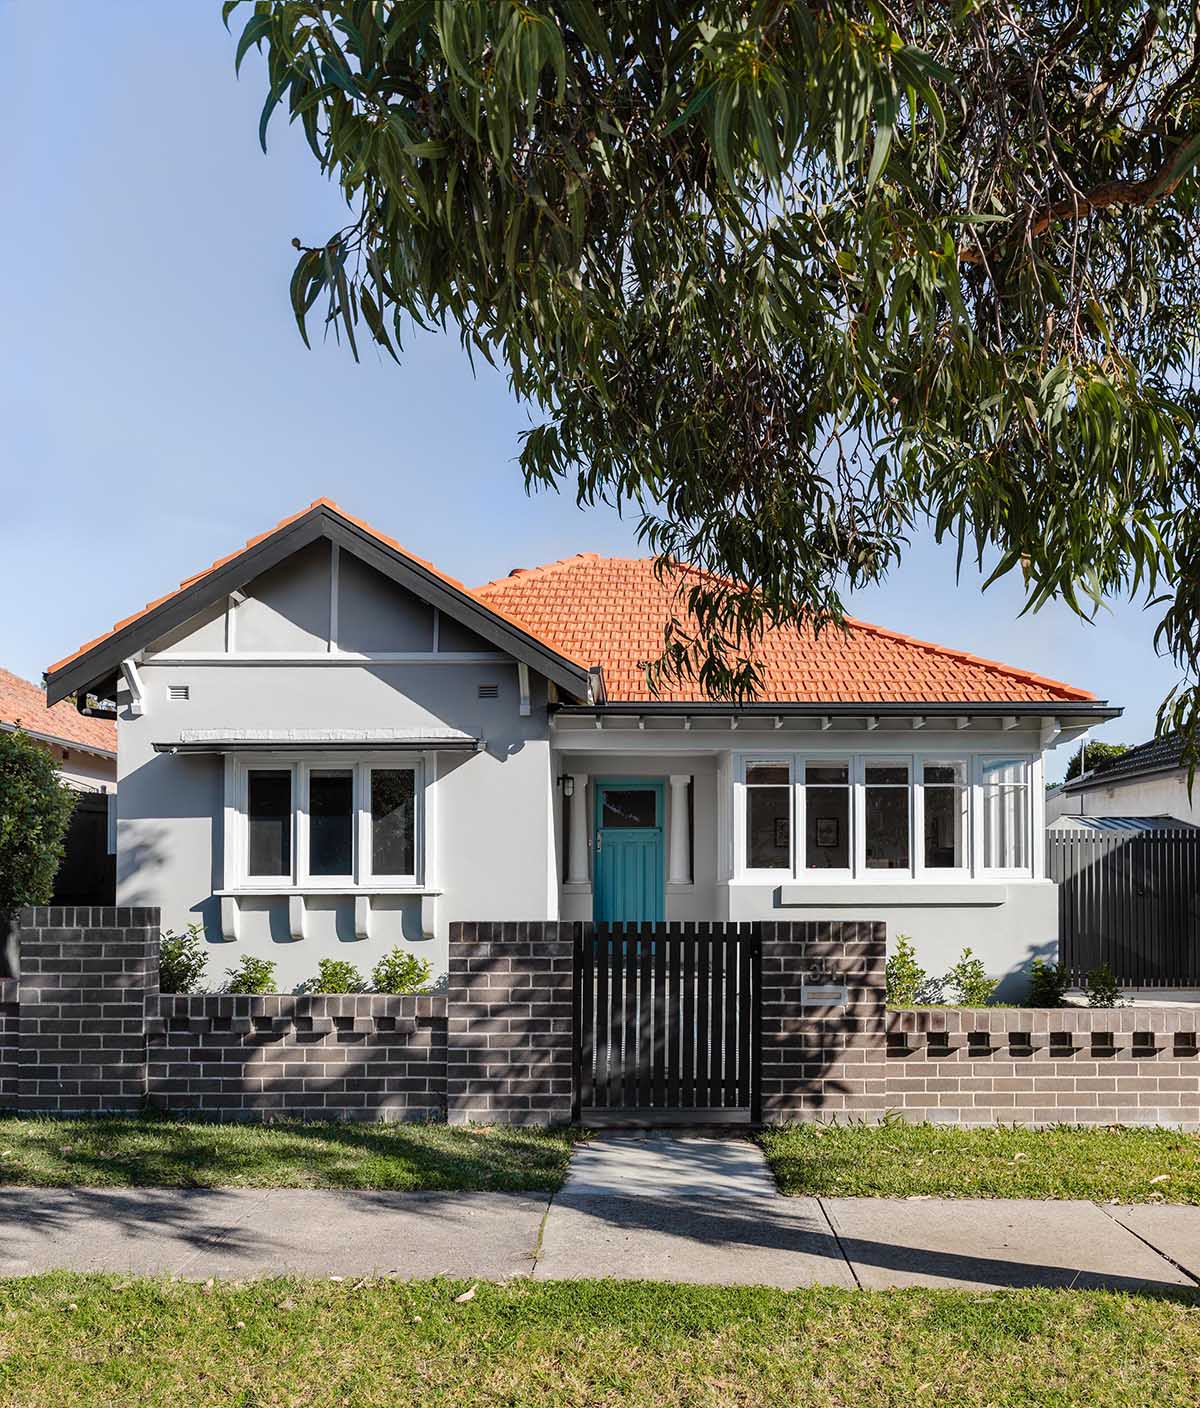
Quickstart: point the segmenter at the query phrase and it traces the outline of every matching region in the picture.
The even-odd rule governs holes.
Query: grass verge
[[[1159,1128],[1088,1128],[1061,1126],[1039,1130],[1004,1125],[967,1129],[890,1121],[883,1125],[793,1125],[764,1131],[759,1137],[783,1193],[799,1195],[904,1197],[923,1195],[972,1198],[1052,1198],[1200,1204],[1200,1137]]]
[[[878,1408],[898,1404],[977,1403],[999,1408],[1086,1404],[1091,1408],[1195,1406],[1200,1351],[1200,1304],[1191,1295],[1134,1297],[1100,1292],[1016,1291],[980,1296],[944,1291],[858,1292],[818,1289],[797,1292],[606,1282],[480,1284],[469,1303],[456,1303],[466,1283],[272,1281],[213,1285],[59,1275],[0,1283],[0,1395],[7,1408],[174,1403],[262,1408],[396,1405],[635,1405],[820,1405],[824,1408]]]
[[[435,1124],[278,1123],[266,1124],[215,1124],[150,1116],[85,1120],[0,1118],[0,1183],[26,1185],[339,1188],[409,1190],[555,1191],[563,1181],[574,1136],[572,1131]]]

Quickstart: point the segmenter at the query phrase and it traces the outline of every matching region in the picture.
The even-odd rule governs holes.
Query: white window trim
[[[855,851],[855,862],[858,881],[864,884],[906,882],[914,877],[914,783],[915,777],[914,758],[912,754],[890,753],[886,754],[858,754],[855,759],[856,797],[856,810],[859,823],[855,829],[859,839]],[[868,868],[866,861],[867,831],[866,819],[866,768],[871,767],[902,767],[907,768],[908,780],[906,784],[870,784],[884,790],[902,791],[906,794],[908,835],[908,866],[901,868]]]
[[[384,753],[299,755],[239,753],[225,757],[224,872],[219,894],[286,894],[427,893],[433,885],[432,866],[435,813],[436,754],[398,756]],[[307,866],[309,776],[313,770],[352,770],[354,806],[354,866],[347,876],[309,876]],[[414,871],[410,876],[376,875],[370,872],[370,772],[382,768],[414,772]],[[255,876],[248,874],[248,776],[251,770],[272,769],[290,773],[292,792],[291,872],[286,876]]]
[[[826,755],[809,751],[757,751],[732,754],[730,781],[722,790],[719,812],[731,789],[731,884],[852,885],[862,888],[877,884],[956,885],[1009,880],[1026,881],[1043,878],[1038,858],[1040,755],[1017,750],[999,751],[994,744],[988,748],[928,750],[912,753],[840,751]],[[851,870],[810,870],[805,867],[802,838],[805,800],[804,765],[848,761],[851,766]],[[867,869],[865,863],[865,770],[868,765],[903,764],[909,766],[910,867],[906,870]],[[791,781],[791,866],[776,868],[751,868],[746,865],[747,767],[765,764],[789,765]],[[1003,759],[1023,763],[1026,772],[1024,818],[1030,863],[1023,867],[986,867],[983,862],[983,770],[985,763]],[[924,765],[953,762],[966,764],[965,866],[930,868],[924,864]]]

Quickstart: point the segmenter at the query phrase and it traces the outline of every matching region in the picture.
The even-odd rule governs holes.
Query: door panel
[[[594,915],[597,921],[612,923],[655,923],[663,918],[663,843],[661,825],[661,788],[656,784],[623,783],[598,786],[596,844],[594,872]]]

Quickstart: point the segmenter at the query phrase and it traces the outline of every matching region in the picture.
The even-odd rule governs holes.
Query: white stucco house
[[[762,648],[764,696],[740,708],[684,688],[653,698],[638,663],[658,653],[674,590],[647,562],[580,555],[469,589],[330,502],[320,499],[50,668],[48,696],[112,700],[118,725],[118,903],[161,905],[166,926],[202,922],[222,968],[247,951],[274,959],[282,986],[311,976],[320,957],[337,952],[367,970],[380,953],[402,942],[444,969],[451,920],[592,919],[614,921],[876,918],[913,938],[927,966],[938,971],[969,943],[997,975],[1019,972],[1031,955],[1055,950],[1056,893],[1044,873],[1043,754],[1120,712],[1081,689],[855,621],[843,632],[773,631]]]

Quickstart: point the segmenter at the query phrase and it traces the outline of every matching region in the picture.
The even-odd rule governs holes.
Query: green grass
[[[434,1124],[279,1123],[265,1124],[219,1124],[150,1117],[85,1120],[0,1118],[0,1183],[26,1185],[343,1188],[409,1190],[555,1191],[563,1180],[574,1135],[571,1131]]]
[[[764,1131],[759,1137],[783,1192],[798,1195],[905,1197],[919,1195],[974,1197],[1094,1199],[1099,1201],[1200,1203],[1200,1137],[1157,1128],[1086,1128],[1062,1126],[1046,1129],[995,1126],[969,1129],[891,1122],[883,1125],[795,1125]]]
[[[480,1284],[469,1303],[455,1303],[467,1283],[269,1281],[213,1285],[58,1275],[0,1283],[0,1399],[7,1408],[163,1404],[229,1408],[451,1406],[529,1408],[594,1405],[766,1408],[818,1403],[823,1408],[882,1408],[886,1405],[980,1404],[992,1407],[1195,1408],[1200,1357],[1200,1302],[1186,1294],[1133,1296],[1077,1291],[1011,1291],[980,1295],[943,1291],[857,1292],[823,1289],[795,1292],[610,1282]]]

